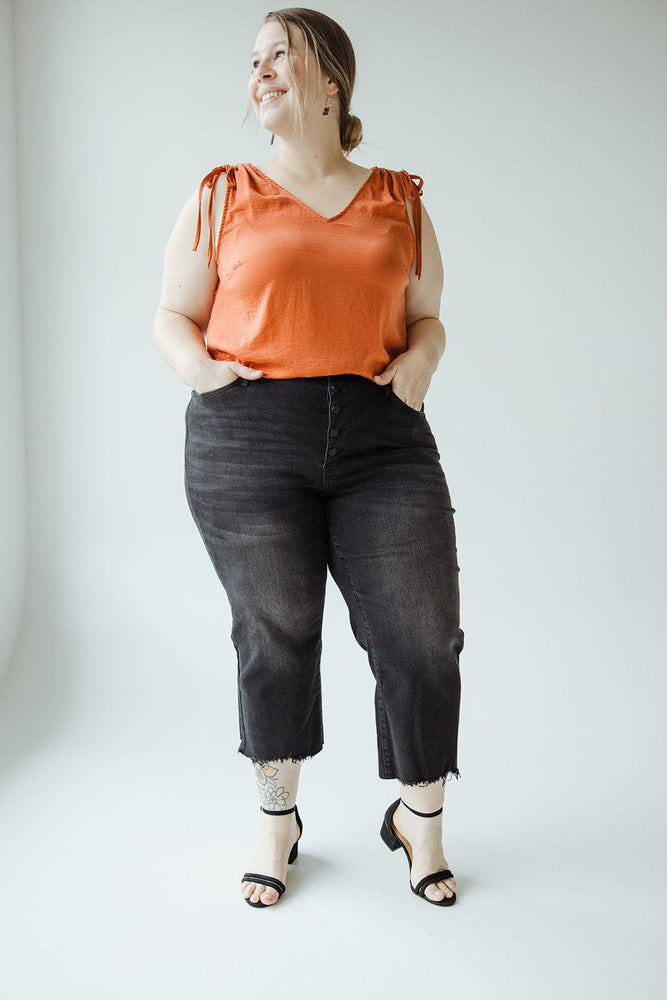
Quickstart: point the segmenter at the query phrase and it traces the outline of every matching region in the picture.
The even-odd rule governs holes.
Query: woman
[[[379,777],[399,779],[400,797],[387,810],[380,835],[392,851],[402,847],[408,858],[412,891],[441,907],[455,902],[455,882],[442,853],[444,780],[455,773],[460,685],[458,659],[462,648],[453,508],[422,403],[444,348],[444,329],[438,318],[443,271],[433,227],[420,202],[421,188],[408,173],[356,165],[346,157],[361,141],[361,122],[349,112],[356,65],[349,38],[334,21],[317,12],[295,7],[266,15],[251,58],[249,99],[260,124],[279,140],[277,156],[261,166],[227,164],[208,173],[183,209],[167,245],[162,297],[155,324],[157,347],[177,375],[193,389],[186,416],[186,491],[191,511],[231,604],[238,668],[241,751],[253,761],[262,810],[259,846],[240,888],[249,905],[272,906],[284,892],[287,867],[296,857],[302,824],[295,804],[301,763],[323,747],[319,664],[325,580],[330,569],[348,605],[355,637],[367,652],[375,679]],[[202,239],[202,212],[208,223],[208,239]]]

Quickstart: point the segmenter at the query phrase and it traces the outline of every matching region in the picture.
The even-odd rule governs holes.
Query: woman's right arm
[[[201,240],[197,251],[192,250],[198,215],[198,191],[195,191],[179,215],[166,247],[161,298],[154,322],[154,338],[160,354],[180,379],[201,394],[233,382],[237,377],[252,378],[261,377],[262,372],[235,362],[217,361],[211,358],[206,348],[203,333],[208,324],[218,283],[218,276],[214,258],[208,268],[206,240]],[[216,197],[209,188],[205,188],[202,200],[202,218],[206,218],[208,207],[207,197]],[[221,210],[214,200],[213,215],[219,226]]]

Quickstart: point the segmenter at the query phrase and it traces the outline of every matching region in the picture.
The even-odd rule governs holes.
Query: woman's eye
[[[260,63],[260,59],[253,59],[251,62],[251,73],[255,72]],[[286,50],[280,49],[281,50],[276,50],[275,54],[275,58],[286,55]]]

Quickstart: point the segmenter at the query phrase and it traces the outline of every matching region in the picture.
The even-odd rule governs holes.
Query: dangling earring
[[[325,106],[322,112],[323,116],[327,116],[330,110],[332,102],[332,97],[327,95]]]
[[[271,136],[270,145],[273,145],[274,143],[275,138],[275,134],[272,134]]]

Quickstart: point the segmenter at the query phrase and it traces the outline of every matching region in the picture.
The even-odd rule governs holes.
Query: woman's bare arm
[[[214,361],[207,352],[203,332],[208,324],[218,283],[218,276],[214,258],[207,268],[207,239],[201,239],[197,251],[192,250],[198,215],[198,191],[195,191],[182,210],[170,235],[165,252],[161,300],[154,321],[154,338],[160,354],[180,379],[197,391],[203,393],[230,383],[241,375],[248,378],[260,378],[263,373],[235,362]],[[215,190],[204,188],[202,200],[202,218],[206,220],[209,196],[214,198],[213,210],[214,232],[218,231],[221,214],[220,199],[224,200],[224,194],[217,197]]]
[[[408,349],[392,361],[382,373],[374,378],[377,383],[383,385],[392,384],[392,389],[404,402],[416,409],[420,409],[434,373],[445,350],[445,329],[439,318],[440,302],[443,285],[443,267],[436,236],[430,217],[422,205],[422,271],[419,280],[413,266],[406,294],[406,318]]]

